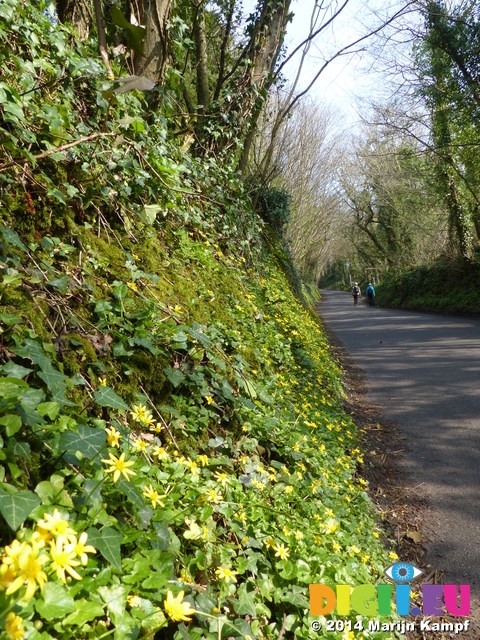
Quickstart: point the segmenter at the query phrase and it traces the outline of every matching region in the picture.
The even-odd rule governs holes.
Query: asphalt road
[[[369,396],[387,419],[395,421],[405,437],[404,469],[410,476],[412,484],[430,503],[432,541],[427,546],[427,561],[434,568],[445,570],[449,583],[470,583],[473,597],[478,600],[480,589],[480,319],[371,308],[363,302],[355,308],[350,293],[322,291],[323,300],[320,307],[320,313],[325,324],[339,339],[356,362],[366,372]]]

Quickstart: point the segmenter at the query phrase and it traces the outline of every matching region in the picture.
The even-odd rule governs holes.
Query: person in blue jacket
[[[367,301],[368,299],[369,306],[374,306],[375,289],[371,283],[369,283],[366,289]]]

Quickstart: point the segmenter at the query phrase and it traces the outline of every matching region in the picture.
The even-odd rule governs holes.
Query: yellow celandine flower
[[[88,562],[88,553],[96,553],[96,549],[91,545],[86,545],[88,535],[86,532],[82,532],[74,547],[74,552],[76,556],[80,557],[81,562],[85,567]]]
[[[304,535],[301,531],[298,530],[294,532],[295,538],[299,541],[303,539]]]
[[[105,377],[103,378],[98,378],[98,382],[100,386],[106,387],[107,385],[107,381]]]
[[[290,528],[286,525],[283,526],[283,531],[286,536],[289,536],[291,532]]]
[[[82,578],[73,567],[80,565],[80,561],[76,560],[75,543],[62,544],[58,539],[56,542],[50,544],[50,553],[52,560],[51,566],[56,573],[58,578],[64,583],[66,583],[66,572],[72,577],[80,581]]]
[[[14,565],[0,564],[0,589],[6,590],[9,586],[15,579],[17,574]]]
[[[205,396],[205,400],[206,399],[208,405],[214,404],[214,398],[213,400],[212,396]]]
[[[127,598],[127,604],[131,607],[139,607],[141,603],[141,598],[137,595],[128,595]]]
[[[394,560],[398,560],[399,558],[399,557],[395,552],[391,551],[388,555],[390,559]]]
[[[166,460],[170,457],[168,453],[165,448],[159,446],[155,446],[152,451],[152,455],[160,460]]]
[[[105,469],[105,473],[113,473],[113,480],[115,484],[121,476],[119,475],[123,475],[127,481],[130,481],[129,475],[135,475],[137,473],[128,468],[136,463],[133,461],[125,461],[125,452],[122,452],[119,458],[118,458],[111,453],[109,453],[109,459],[102,459],[103,463],[110,465],[110,468]]]
[[[334,549],[337,553],[341,551],[342,549],[341,545],[336,541],[335,540],[332,544],[332,545]]]
[[[270,537],[264,541],[264,543],[267,549],[273,548],[275,544],[274,540]]]
[[[15,558],[12,568],[16,575],[15,579],[10,584],[6,590],[6,595],[10,595],[15,592],[23,586],[27,587],[23,598],[24,603],[31,600],[38,586],[42,592],[44,585],[48,579],[46,574],[43,570],[43,565],[48,558],[45,554],[39,555],[41,547],[34,542],[31,546],[25,542],[21,544],[21,549]]]
[[[294,487],[291,485],[285,486],[284,493],[288,494],[292,494],[294,490]]]
[[[218,471],[214,473],[214,475],[215,479],[225,488],[229,481],[226,473],[224,472],[218,472]]]
[[[76,533],[69,525],[68,521],[62,517],[59,511],[55,507],[53,514],[45,514],[44,519],[37,522],[37,530],[40,534],[41,538],[43,533],[43,539],[48,542],[48,534],[57,540],[64,542],[69,542],[76,539]],[[45,532],[49,532],[46,535]]]
[[[206,491],[207,499],[215,504],[217,504],[222,501],[223,497],[222,495],[217,493],[215,490],[211,489],[207,489]]]
[[[280,557],[283,560],[287,560],[289,556],[289,547],[284,547],[286,546],[283,543],[279,544],[275,544],[273,548],[274,548],[276,557]]]
[[[322,525],[322,528],[325,533],[328,534],[334,533],[338,528],[339,527],[339,523],[333,519],[329,519],[326,523]]]
[[[156,433],[159,433],[164,430],[164,426],[159,422],[155,423],[157,424],[150,424],[149,429],[150,427],[150,430]]]
[[[173,593],[169,590],[166,598],[164,602],[164,609],[169,618],[175,622],[186,621],[191,621],[191,617],[195,612],[189,602],[182,602],[184,597],[184,591],[180,591],[178,595],[174,598]]]
[[[147,426],[151,425],[154,421],[153,417],[150,411],[142,404],[133,405],[130,414],[133,419],[146,425]]]
[[[204,467],[208,465],[208,456],[203,454],[197,456],[197,461]]]
[[[173,312],[180,313],[182,311],[182,307],[180,305],[176,305],[173,310],[175,311]]]
[[[247,425],[243,425],[242,427],[242,431],[245,433],[246,433],[250,430],[249,429]]]
[[[165,505],[160,499],[166,497],[166,495],[162,495],[160,496],[158,492],[154,489],[151,483],[149,485],[144,487],[143,494],[145,497],[151,501],[154,511],[158,505],[164,509]]]
[[[147,444],[144,440],[139,437],[138,437],[133,440],[133,450],[145,453],[147,452]]]
[[[135,282],[131,281],[129,281],[128,283],[127,281],[127,286],[131,289],[135,291],[138,291],[138,288]]]
[[[108,445],[112,447],[119,447],[119,441],[121,437],[121,435],[119,431],[117,431],[113,426],[106,429],[107,439]]]
[[[227,584],[231,581],[236,583],[237,581],[235,576],[238,575],[238,572],[230,569],[231,568],[219,566],[215,571],[215,573],[220,580],[224,580]]]
[[[23,625],[23,619],[12,611],[11,611],[6,615],[5,626],[5,630],[7,637],[11,640],[23,640],[25,633],[25,629]]]
[[[353,631],[351,631],[345,630],[342,636],[342,640],[353,640],[355,639],[355,635]]]

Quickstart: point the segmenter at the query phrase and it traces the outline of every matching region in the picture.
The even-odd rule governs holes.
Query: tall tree
[[[172,0],[143,0],[140,9],[140,22],[145,26],[145,35],[143,41],[143,49],[142,53],[135,53],[134,60],[134,68],[136,75],[143,75],[156,83],[161,82],[164,76],[168,59],[169,44],[168,23],[171,15],[172,7]]]

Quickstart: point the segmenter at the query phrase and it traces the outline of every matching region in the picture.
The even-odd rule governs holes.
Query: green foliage
[[[0,48],[6,67],[1,145],[7,160],[1,183],[0,314],[3,347],[0,374],[0,529],[6,546],[1,557],[0,626],[16,616],[30,638],[152,638],[159,630],[173,638],[277,638],[284,623],[299,638],[311,638],[307,584],[316,581],[358,583],[377,581],[389,560],[375,535],[374,513],[356,469],[363,462],[355,426],[342,409],[341,375],[317,320],[296,299],[283,268],[290,263],[277,238],[262,239],[263,225],[257,220],[231,167],[192,157],[169,138],[163,113],[146,114],[144,97],[131,92],[114,96],[92,51],[73,41],[67,28],[51,23],[41,6],[5,1],[0,10],[0,38],[9,32],[10,57]],[[180,626],[168,605],[174,596],[181,610],[196,609]],[[10,106],[28,85],[21,112]],[[67,150],[55,151],[66,139],[75,144]],[[35,578],[24,580],[26,562]]]
[[[290,218],[290,207],[291,195],[284,189],[271,187],[262,189],[258,197],[258,204],[261,215],[265,221],[269,223],[278,235],[281,235],[285,224],[287,224]]]
[[[480,300],[478,290],[478,283],[480,275],[480,266],[478,262],[467,263],[440,260],[433,264],[417,268],[394,276],[390,274],[376,289],[376,299],[381,305],[444,312],[477,313],[480,311]]]

